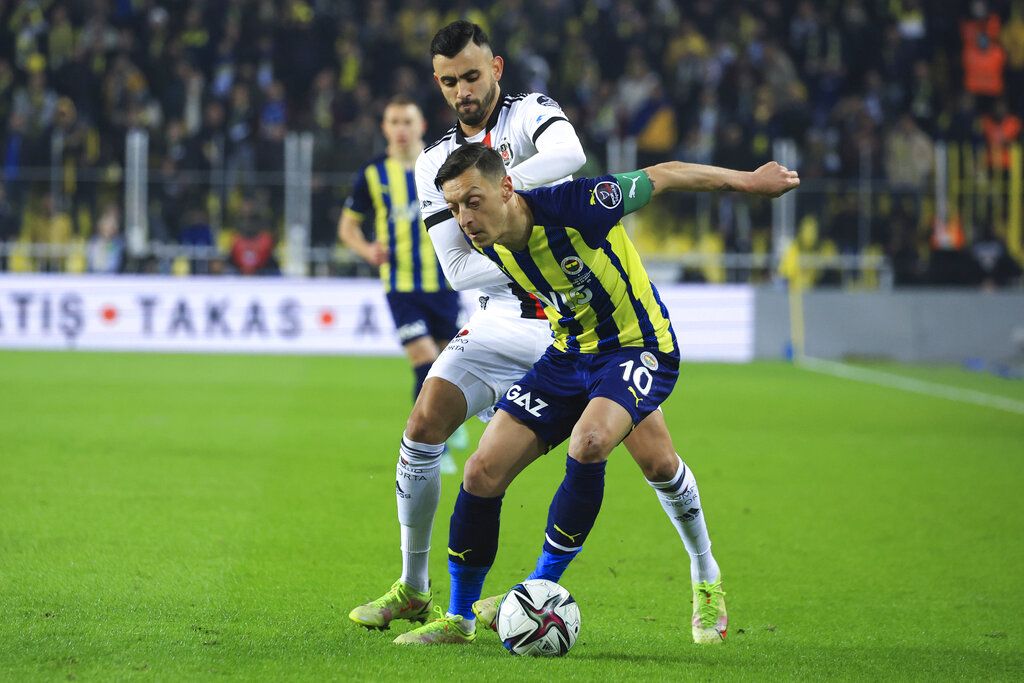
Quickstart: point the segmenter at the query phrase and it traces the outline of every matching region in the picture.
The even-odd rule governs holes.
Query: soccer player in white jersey
[[[416,181],[421,213],[445,275],[455,290],[479,289],[479,309],[434,362],[409,418],[401,441],[396,477],[403,566],[402,575],[382,597],[353,609],[349,616],[356,623],[371,628],[387,628],[392,620],[426,621],[432,605],[428,563],[432,527],[440,495],[440,461],[446,439],[473,414],[489,414],[496,401],[530,369],[551,343],[552,334],[539,302],[509,280],[491,261],[477,253],[466,241],[443,196],[434,183],[438,170],[453,150],[468,142],[480,142],[498,151],[517,190],[565,182],[586,160],[574,129],[555,101],[539,93],[502,96],[499,84],[504,60],[492,53],[487,36],[479,26],[460,20],[441,29],[430,44],[435,80],[458,119],[456,125],[421,154],[416,164]],[[624,441],[680,536],[689,555],[693,594],[692,633],[695,643],[721,642],[726,635],[727,615],[719,568],[713,555],[694,474],[677,455],[660,410],[642,421]],[[475,629],[471,620],[465,620],[462,628]],[[480,613],[486,624],[493,615]]]

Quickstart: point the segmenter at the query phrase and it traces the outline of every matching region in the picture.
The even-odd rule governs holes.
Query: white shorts
[[[467,418],[477,414],[485,422],[492,417],[494,403],[533,366],[552,342],[552,334],[548,321],[513,317],[484,311],[477,311],[461,329],[459,335],[452,339],[432,365],[427,378],[438,377],[459,387],[467,401]]]

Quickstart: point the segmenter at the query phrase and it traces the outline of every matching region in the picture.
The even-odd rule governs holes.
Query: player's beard
[[[476,127],[482,124],[486,119],[491,108],[497,96],[498,88],[498,82],[494,80],[490,89],[482,100],[473,100],[457,102],[454,107],[457,117],[461,123],[469,127]],[[478,106],[472,113],[465,112],[461,109],[461,105],[476,103]]]

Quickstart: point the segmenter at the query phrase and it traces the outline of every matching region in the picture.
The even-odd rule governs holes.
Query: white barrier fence
[[[280,278],[264,279],[197,277],[116,276],[0,275],[0,348],[130,351],[396,355],[402,353],[380,283],[373,280]],[[682,347],[684,360],[747,361],[753,358],[754,316],[753,289],[744,285],[676,285],[659,289],[671,316]],[[466,295],[463,303],[468,311],[475,305],[475,297]]]

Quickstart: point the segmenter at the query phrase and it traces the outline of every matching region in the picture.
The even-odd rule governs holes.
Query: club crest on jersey
[[[566,275],[572,276],[577,275],[583,270],[584,266],[581,260],[575,256],[567,256],[560,261],[560,267]]]
[[[608,181],[602,181],[595,186],[592,192],[592,203],[595,201],[607,209],[613,209],[621,203],[622,199],[622,193],[621,189],[617,183]]]
[[[510,142],[507,140],[502,141],[497,150],[502,158],[504,165],[509,166],[513,163],[514,155]]]
[[[659,365],[657,358],[651,352],[645,351],[640,354],[641,363],[651,371],[655,371],[658,369]]]

